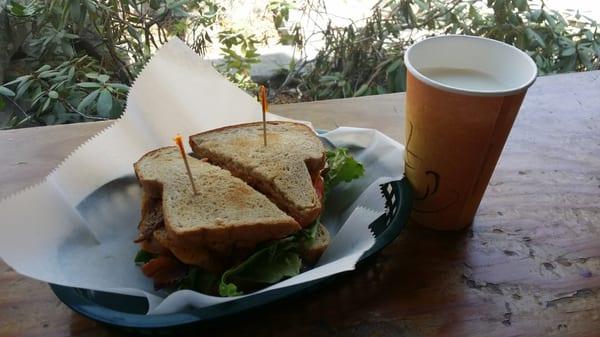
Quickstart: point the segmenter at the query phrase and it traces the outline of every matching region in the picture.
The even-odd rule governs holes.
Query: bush
[[[379,4],[364,26],[359,28],[354,25],[342,28],[328,27],[324,35],[326,39],[325,47],[313,61],[309,71],[303,74],[295,74],[301,81],[300,89],[314,99],[325,99],[369,95],[404,91],[406,71],[403,62],[404,51],[416,41],[428,36],[443,34],[462,34],[482,36],[502,41],[515,46],[529,54],[536,63],[541,75],[555,73],[600,69],[600,32],[597,22],[577,14],[567,16],[547,8],[543,2],[520,0],[459,1],[429,0],[391,0]]]
[[[104,73],[100,73],[101,69],[96,62],[86,55],[63,62],[55,67],[46,64],[29,74],[21,76],[0,88],[0,92],[18,111],[7,122],[7,126],[18,127],[35,121],[47,124],[58,124],[91,120],[98,120],[118,117],[122,113],[124,99],[128,88],[126,84],[109,82],[110,76]]]
[[[7,128],[108,119],[121,116],[128,87],[154,50],[173,36],[178,36],[197,52],[203,54],[212,42],[211,36],[218,38],[224,60],[217,69],[242,88],[251,92],[257,89],[250,77],[251,65],[259,61],[256,45],[260,39],[229,24],[223,24],[223,8],[217,0],[44,0],[8,0],[0,12],[0,27],[8,27],[0,32],[0,44],[7,47],[0,55],[0,121],[0,128]],[[541,0],[390,0],[379,2],[363,26],[352,25],[340,28],[329,25],[322,33],[325,44],[314,60],[293,62],[285,74],[278,92],[293,86],[306,99],[322,99],[348,97],[404,91],[406,70],[403,64],[403,53],[409,45],[427,36],[439,34],[464,34],[484,36],[509,43],[527,52],[535,61],[541,74],[598,69],[600,65],[600,33],[596,22],[577,13],[567,15],[548,9]],[[270,0],[264,11],[270,17],[282,44],[301,45],[306,39],[298,22],[286,28],[291,8],[304,8],[307,12],[316,11],[311,0],[295,3],[291,0]],[[2,118],[2,110],[9,118]]]
[[[154,50],[166,42],[170,36],[178,36],[197,52],[203,54],[211,41],[209,33],[213,30],[222,12],[223,8],[214,1],[162,0],[48,0],[44,1],[10,0],[0,10],[0,27],[7,27],[8,31],[0,31],[0,41],[2,45],[11,46],[5,54],[0,54],[0,80],[14,79],[0,87],[0,111],[7,110],[10,117],[0,122],[2,128],[109,119],[120,116],[128,88]],[[240,77],[240,83],[247,83],[246,77],[238,75],[247,73],[248,64],[257,60],[253,53],[255,41],[232,28],[218,37],[227,46],[223,51],[230,57],[224,66],[223,70],[233,78]],[[237,54],[234,44],[245,43],[243,53]]]

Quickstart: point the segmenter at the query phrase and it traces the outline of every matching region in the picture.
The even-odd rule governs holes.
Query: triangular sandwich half
[[[194,152],[199,156],[207,159],[211,162],[230,171],[233,175],[240,178],[259,191],[263,193],[281,209],[291,216],[303,227],[310,225],[318,218],[322,210],[323,182],[320,174],[325,165],[325,150],[320,140],[310,128],[304,124],[289,122],[273,121],[267,123],[267,147],[263,142],[263,124],[259,122],[230,126],[197,134],[190,137],[190,144]]]

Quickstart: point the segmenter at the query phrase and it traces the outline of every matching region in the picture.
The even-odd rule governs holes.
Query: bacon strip
[[[138,237],[133,241],[136,243],[150,239],[152,235],[155,230],[164,226],[164,222],[163,215],[161,207],[152,207],[147,213],[142,216],[142,219],[138,226],[139,230]]]

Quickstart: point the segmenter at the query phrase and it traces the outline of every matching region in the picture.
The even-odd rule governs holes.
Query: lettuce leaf
[[[280,281],[285,278],[295,276],[300,272],[301,264],[301,259],[297,252],[298,243],[295,237],[289,237],[272,243],[256,252],[239,265],[224,272],[219,283],[219,294],[222,296],[237,296],[244,293],[237,288],[242,285],[248,285],[253,286],[257,285],[272,284]]]
[[[140,249],[137,253],[134,259],[135,264],[139,266],[144,264],[146,263],[157,256],[156,255]]]
[[[297,233],[295,236],[299,241],[306,244],[306,243],[310,244],[315,239],[317,235],[320,222],[320,217],[314,221],[314,222]]]
[[[333,188],[333,187],[342,182],[349,182],[354,179],[360,178],[364,173],[364,168],[362,164],[358,162],[349,154],[347,149],[343,148],[336,148],[335,150],[326,152],[328,169],[324,177],[325,189],[325,194]]]
[[[208,294],[214,294],[218,284],[219,280],[219,275],[205,271],[197,267],[190,267],[187,274],[180,282],[176,290],[189,289],[197,291]]]

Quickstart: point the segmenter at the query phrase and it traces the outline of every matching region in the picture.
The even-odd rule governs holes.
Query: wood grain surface
[[[190,336],[566,336],[600,336],[600,71],[543,77],[530,89],[471,229],[456,233],[442,233],[411,226],[375,260],[309,296],[280,302],[216,327],[200,330]],[[0,336],[126,336],[122,332],[100,325],[74,313],[54,297],[47,285],[19,275],[0,261]],[[109,124],[104,122],[0,132],[0,198],[43,179],[68,153],[88,138]],[[403,137],[403,94],[392,94],[362,98],[273,106],[272,111],[285,116],[310,120],[318,127],[330,129],[340,125],[376,128],[400,141]]]

